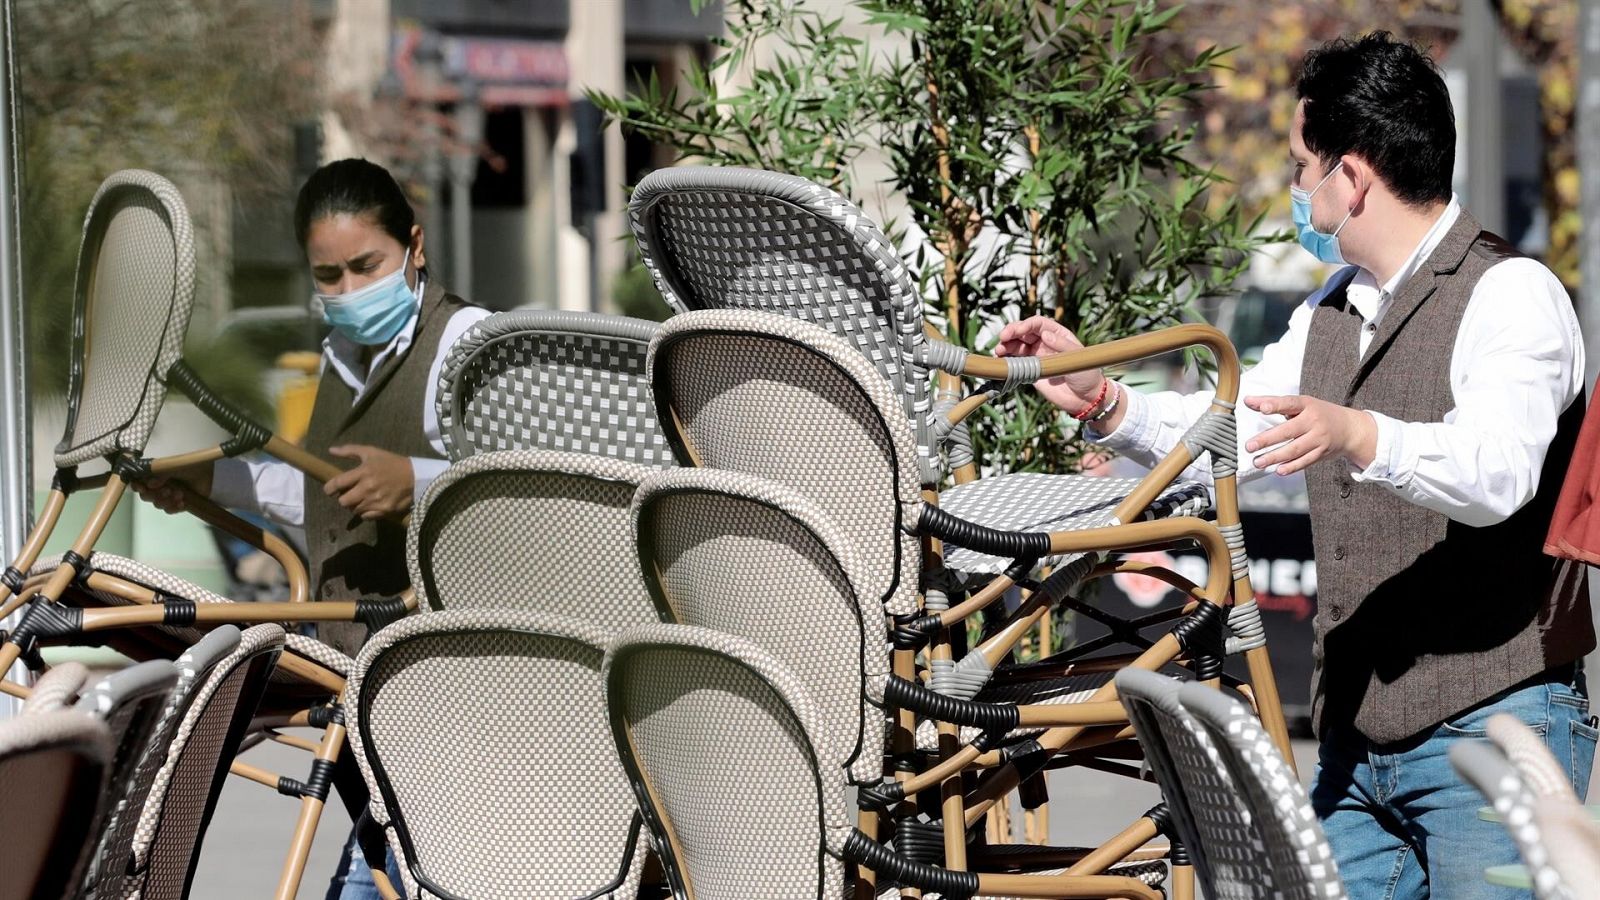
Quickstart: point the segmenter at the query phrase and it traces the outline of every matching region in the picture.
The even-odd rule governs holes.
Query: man
[[[1291,193],[1301,244],[1327,263],[1347,264],[1293,314],[1287,332],[1242,379],[1240,476],[1306,474],[1319,575],[1313,720],[1322,745],[1311,795],[1353,898],[1516,896],[1485,884],[1483,867],[1519,860],[1502,826],[1477,820],[1482,799],[1454,775],[1446,755],[1453,741],[1480,735],[1490,714],[1508,712],[1540,731],[1582,795],[1587,787],[1596,738],[1577,661],[1596,645],[1581,574],[1541,554],[1542,542],[1582,413],[1583,354],[1575,316],[1563,287],[1548,270],[1482,229],[1450,193],[1456,128],[1446,87],[1430,59],[1413,47],[1380,33],[1326,44],[1305,58],[1290,139]],[[1093,371],[1041,381],[1038,390],[1085,425],[1091,437],[1147,465],[1167,453],[1210,401],[1210,395],[1138,394]],[[1005,327],[1000,336],[1000,355],[1044,355],[1081,347],[1072,332],[1049,318],[1038,317]]]

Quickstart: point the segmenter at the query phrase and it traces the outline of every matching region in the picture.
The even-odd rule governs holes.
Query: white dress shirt
[[[293,527],[303,527],[305,475],[288,464],[274,460],[219,459],[214,465],[211,498],[221,506],[259,513],[276,522]],[[324,373],[330,366],[338,377],[352,389],[358,401],[365,391],[367,377],[388,359],[405,351],[411,345],[421,307],[397,335],[374,355],[369,366],[363,367],[359,358],[363,348],[334,330],[324,339],[321,366]],[[427,378],[422,411],[424,435],[441,458],[445,454],[436,407],[437,383],[447,351],[471,326],[491,314],[489,310],[468,306],[457,311],[446,324]],[[449,466],[448,460],[411,457],[414,480],[413,502],[419,502],[431,482]]]
[[[1565,288],[1545,266],[1530,258],[1509,258],[1488,268],[1473,290],[1456,335],[1449,375],[1454,405],[1439,422],[1405,422],[1368,410],[1378,426],[1374,461],[1362,470],[1350,465],[1353,481],[1379,483],[1411,502],[1473,527],[1504,520],[1534,496],[1547,449],[1555,435],[1558,418],[1584,389],[1585,359],[1577,318]],[[1302,363],[1313,311],[1330,288],[1348,279],[1347,299],[1363,320],[1358,349],[1364,355],[1399,289],[1428,258],[1461,214],[1455,197],[1393,278],[1381,286],[1366,270],[1341,270],[1292,314],[1286,335],[1264,349],[1260,362],[1243,373],[1238,407],[1239,477],[1243,480],[1264,476],[1244,449],[1245,442],[1284,420],[1282,416],[1263,416],[1244,405],[1245,396],[1299,395]],[[1211,404],[1212,392],[1144,394],[1123,390],[1126,414],[1111,434],[1086,436],[1148,467],[1176,447],[1187,428]],[[1209,465],[1195,465],[1183,477],[1210,482]]]

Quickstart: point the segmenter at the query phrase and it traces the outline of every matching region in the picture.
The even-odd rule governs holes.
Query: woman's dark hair
[[[295,235],[303,249],[312,223],[326,217],[341,214],[371,217],[387,233],[405,247],[410,244],[416,214],[400,186],[385,168],[363,159],[350,158],[329,163],[316,170],[299,190],[294,212]]]
[[[1454,115],[1448,91],[1433,61],[1416,46],[1395,40],[1388,32],[1380,31],[1352,40],[1341,38],[1324,44],[1306,55],[1297,84],[1297,96],[1304,101],[1303,141],[1329,167],[1345,153],[1354,153],[1369,163],[1388,187],[1402,201],[1417,207],[1451,197],[1456,137]]]

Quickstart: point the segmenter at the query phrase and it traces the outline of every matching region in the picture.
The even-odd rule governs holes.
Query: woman
[[[333,330],[323,344],[321,379],[304,443],[307,449],[331,457],[349,469],[320,486],[283,462],[224,459],[182,475],[189,487],[224,506],[261,513],[283,524],[305,528],[313,599],[338,601],[397,597],[409,584],[402,519],[446,464],[434,399],[443,358],[457,337],[488,314],[428,279],[423,232],[401,188],[384,168],[364,160],[347,158],[324,166],[310,177],[297,196],[294,225],[315,285],[313,301]],[[378,896],[359,852],[351,852],[349,871],[337,874],[328,897],[361,898]],[[366,627],[355,623],[322,623],[319,637],[352,656],[366,637]],[[182,494],[163,478],[135,487],[142,496],[171,513],[182,508]]]

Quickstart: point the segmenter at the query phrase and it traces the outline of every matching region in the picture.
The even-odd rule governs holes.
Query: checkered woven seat
[[[1140,479],[1010,472],[954,486],[940,494],[940,508],[960,517],[1006,531],[1039,532],[1079,530],[1112,525],[1111,512],[1137,485]],[[1196,482],[1175,482],[1163,489],[1141,518],[1146,520],[1174,516],[1204,516],[1212,510],[1209,488]],[[967,577],[997,574],[1005,570],[1011,561],[954,546],[944,555],[946,567]],[[1071,557],[1057,556],[1043,561],[1055,567],[1065,563]]]
[[[86,215],[74,293],[72,363],[69,370],[67,426],[55,450],[55,466],[65,468],[119,453],[141,454],[166,395],[169,370],[180,358],[194,296],[195,262],[191,222],[181,195],[168,180],[145,170],[125,170],[111,175],[100,185]]]
[[[126,873],[119,886],[104,885],[100,896],[118,896],[127,900],[188,896],[205,831],[228,770],[284,645],[284,631],[279,625],[258,625],[239,633],[232,625],[215,629],[226,634],[230,629],[237,635],[237,645],[205,675],[177,724],[138,814],[130,845]],[[108,863],[103,877],[115,880],[114,864]]]
[[[881,883],[896,880],[944,897],[1007,896],[1005,876],[956,872],[914,863],[877,844],[853,826],[846,807],[844,770],[831,762],[845,757],[800,679],[772,655],[740,637],[693,626],[660,624],[632,627],[617,637],[607,652],[603,675],[613,737],[675,894],[709,900],[755,897],[812,897],[839,900],[847,895],[846,862],[865,864],[877,871]],[[1107,895],[1155,897],[1140,868],[1104,882]],[[1144,893],[1121,893],[1136,884]]]
[[[85,898],[107,898],[120,897],[131,856],[135,832],[155,778],[166,762],[168,750],[198,693],[215,667],[239,647],[239,629],[229,626],[208,633],[170,665],[175,677],[121,787],[110,794],[105,823],[100,832],[86,876],[84,894]],[[100,705],[97,685],[91,687],[81,702]]]
[[[351,748],[370,790],[370,816],[382,828],[400,864],[407,898],[469,897],[481,900],[562,897],[637,897],[646,851],[630,789],[609,741],[600,675],[603,653],[612,632],[593,622],[509,609],[455,609],[410,616],[376,633],[358,654],[348,687]]]
[[[1453,768],[1467,782],[1477,789],[1495,810],[1521,856],[1537,900],[1572,900],[1589,895],[1593,889],[1567,883],[1562,874],[1552,863],[1550,847],[1541,827],[1549,818],[1535,813],[1540,799],[1534,789],[1500,746],[1486,742],[1458,741],[1450,748],[1449,757]]]
[[[624,317],[566,311],[525,310],[494,314],[473,325],[450,349],[441,370],[437,403],[442,437],[451,461],[495,450],[535,449],[599,455],[653,468],[673,465],[673,457],[655,420],[644,369],[647,346],[656,329],[655,323]]]
[[[816,506],[784,486],[757,477],[721,470],[684,468],[657,472],[643,482],[634,500],[634,525],[639,564],[663,620],[739,635],[765,650],[795,674],[819,709],[822,725],[845,756],[833,762],[849,769],[855,782],[876,781],[883,771],[884,719],[880,704],[890,665],[883,636],[887,629],[881,604],[875,596],[860,594],[869,579],[858,569],[850,543]]]
[[[408,563],[420,603],[431,609],[514,608],[588,620],[612,628],[656,620],[655,609],[642,583],[631,542],[631,505],[637,485],[659,469],[607,456],[526,449],[480,453],[455,463],[434,481],[412,517],[408,539]]]
[[[1118,673],[1115,682],[1181,836],[1191,852],[1198,878],[1207,897],[1292,898],[1299,900],[1341,900],[1346,896],[1326,839],[1295,774],[1279,754],[1252,711],[1215,689],[1195,682],[1185,684],[1156,673],[1131,668]]]
[[[104,801],[102,783],[113,754],[113,744],[104,721],[73,709],[57,709],[0,721],[0,824],[6,837],[2,894],[17,898],[74,896],[79,888],[96,810]]]

